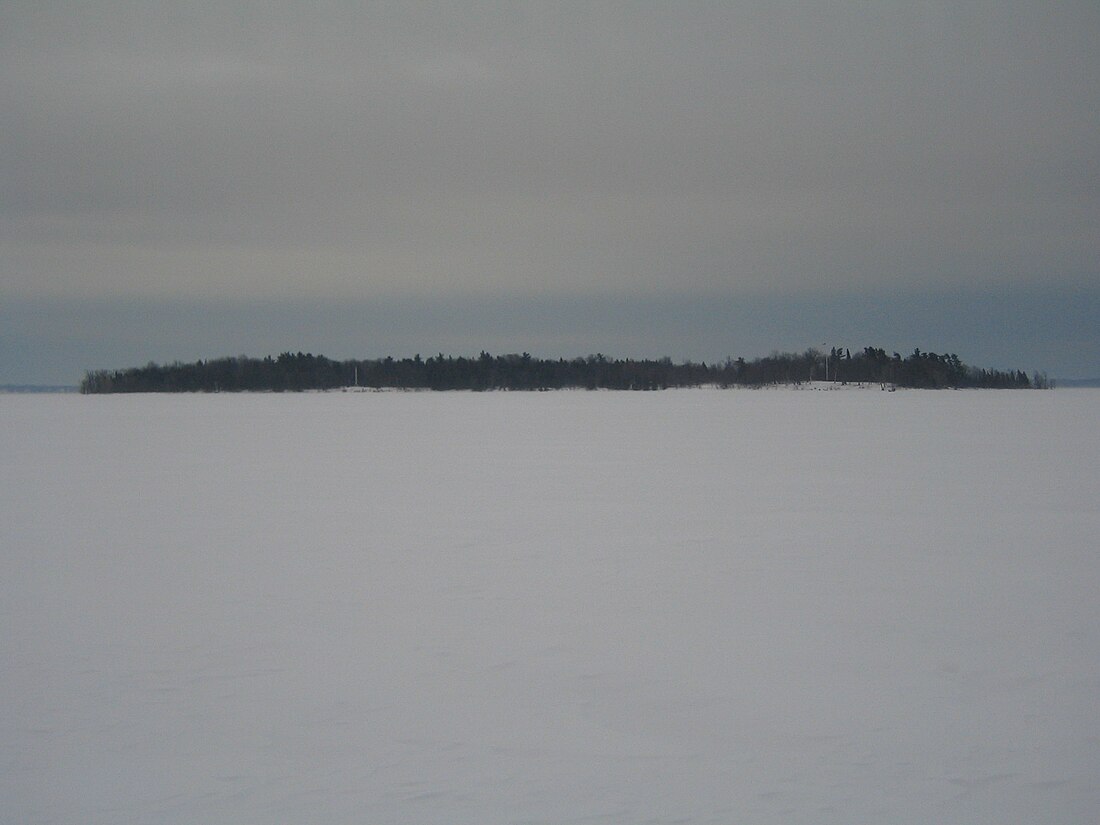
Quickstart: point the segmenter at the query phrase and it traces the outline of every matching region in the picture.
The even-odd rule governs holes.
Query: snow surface
[[[99,396],[0,396],[0,823],[872,823],[1100,822],[1100,391],[863,392],[730,391]]]

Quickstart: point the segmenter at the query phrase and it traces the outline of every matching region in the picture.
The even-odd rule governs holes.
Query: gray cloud
[[[0,6],[0,109],[4,138],[0,161],[0,275],[6,295],[28,300],[235,302],[439,302],[443,305],[505,299],[576,308],[589,300],[726,302],[758,295],[794,301],[826,291],[968,292],[1083,288],[1098,281],[1100,206],[1100,63],[1095,56],[1100,10],[1095,3],[748,3],[318,3],[124,3],[6,3]]]
[[[812,292],[798,296],[748,295],[701,298],[687,294],[520,297],[412,297],[351,301],[316,299],[259,300],[37,299],[0,303],[0,351],[9,356],[0,363],[0,383],[75,384],[86,370],[244,354],[255,356],[301,350],[342,358],[444,353],[475,355],[484,348],[494,353],[526,351],[545,357],[571,357],[595,353],[715,361],[728,357],[764,355],[775,349],[798,351],[811,347],[875,345],[909,354],[913,348],[956,353],[974,365],[1047,371],[1055,378],[1085,377],[1096,374],[1096,322],[1100,315],[1100,288],[1009,287],[992,294],[975,290],[912,291],[898,290]]]

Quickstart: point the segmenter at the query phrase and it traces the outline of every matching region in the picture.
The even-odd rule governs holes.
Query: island
[[[909,388],[1045,388],[1050,385],[1043,374],[971,367],[954,355],[915,350],[906,357],[870,346],[858,351],[835,347],[826,352],[811,348],[800,353],[775,353],[751,360],[730,358],[715,363],[673,362],[671,358],[647,359],[617,359],[598,354],[568,359],[537,358],[528,353],[492,355],[484,351],[473,357],[439,355],[338,361],[320,355],[298,352],[260,358],[241,356],[165,364],[149,363],[142,367],[87,372],[79,388],[84,394],[148,392],[271,392],[343,389],[522,390],[530,391],[568,389],[650,390],[710,386],[725,388],[827,382],[832,385],[876,385],[882,389]]]

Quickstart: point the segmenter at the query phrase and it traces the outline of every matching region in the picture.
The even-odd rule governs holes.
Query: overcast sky
[[[76,383],[85,369],[307,349],[334,357],[526,351],[545,356],[610,355],[707,359],[834,345],[953,351],[969,362],[1080,378],[1100,371],[1100,2],[870,1],[591,3],[142,2],[2,0],[0,15],[0,383]]]

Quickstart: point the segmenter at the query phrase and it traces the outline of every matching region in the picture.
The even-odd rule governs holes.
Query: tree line
[[[244,356],[159,365],[151,362],[143,367],[88,371],[80,386],[81,393],[293,391],[336,389],[346,387],[451,390],[545,390],[575,388],[591,389],[646,390],[712,385],[722,387],[753,387],[827,380],[842,383],[877,383],[885,387],[940,388],[1040,388],[1048,386],[1045,376],[1035,373],[1031,379],[1023,371],[982,369],[968,366],[955,355],[919,351],[904,357],[871,347],[856,352],[834,347],[827,353],[812,348],[800,353],[778,353],[748,361],[741,357],[714,363],[674,362],[670,359],[615,359],[599,354],[569,359],[539,359],[527,353],[494,356],[484,351],[476,357],[444,356],[337,361],[315,354],[285,352],[276,357],[255,358]]]

